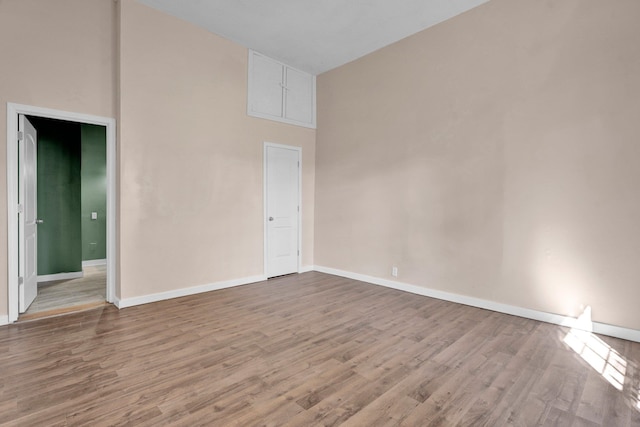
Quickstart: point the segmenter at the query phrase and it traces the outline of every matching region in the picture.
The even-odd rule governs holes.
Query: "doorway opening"
[[[81,310],[113,302],[115,297],[115,123],[113,119],[9,103],[7,107],[7,180],[9,249],[8,254],[8,322]]]
[[[24,117],[34,127],[37,145],[35,167],[36,217],[37,241],[36,248],[37,282],[35,297],[32,302],[21,302],[19,321],[88,308],[94,308],[106,303],[106,128],[102,126],[31,116]],[[29,168],[29,159],[25,157],[25,169]],[[22,210],[27,213],[31,207],[27,206]],[[19,179],[27,179],[23,174],[19,174]],[[24,203],[30,203],[26,197]],[[23,239],[19,238],[19,246]]]

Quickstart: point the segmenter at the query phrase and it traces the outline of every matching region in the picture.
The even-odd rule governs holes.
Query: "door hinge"
[[[298,169],[300,166],[300,162],[298,160]]]
[[[22,204],[18,204],[17,207],[17,213],[23,213],[24,209],[23,210],[23,206]]]
[[[24,132],[22,131],[18,131],[18,136],[17,134],[18,141],[22,141],[24,138]]]
[[[24,284],[24,278],[21,276],[19,276],[18,279],[18,285],[20,286]]]
[[[298,249],[297,253],[298,257],[300,255],[300,251]]]
[[[297,206],[297,211],[300,212],[300,206]]]

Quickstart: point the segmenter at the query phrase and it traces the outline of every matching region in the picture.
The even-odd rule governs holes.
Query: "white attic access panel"
[[[315,76],[293,68],[265,56],[249,49],[248,92],[248,98],[247,115],[312,128],[316,128],[316,80]]]

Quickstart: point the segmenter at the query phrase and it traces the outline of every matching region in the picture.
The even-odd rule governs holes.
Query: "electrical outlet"
[[[398,268],[395,266],[392,267],[392,271],[391,273],[393,277],[398,277]]]

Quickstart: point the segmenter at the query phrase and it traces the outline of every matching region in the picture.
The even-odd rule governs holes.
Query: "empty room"
[[[633,0],[408,0],[403,2],[279,0],[0,0],[0,134],[6,134],[0,194],[0,367],[0,426],[116,425],[311,426],[640,426],[640,119],[640,2]],[[78,180],[90,168],[60,166],[48,146],[47,122],[100,131],[100,175],[84,188]],[[42,302],[52,278],[76,281],[86,267],[100,269],[99,294],[88,301],[72,295],[62,309]],[[72,184],[101,206],[76,204],[73,236],[59,219]],[[71,249],[78,257],[54,270],[45,269],[47,259],[63,259]],[[80,138],[56,141],[56,150],[83,150]]]

